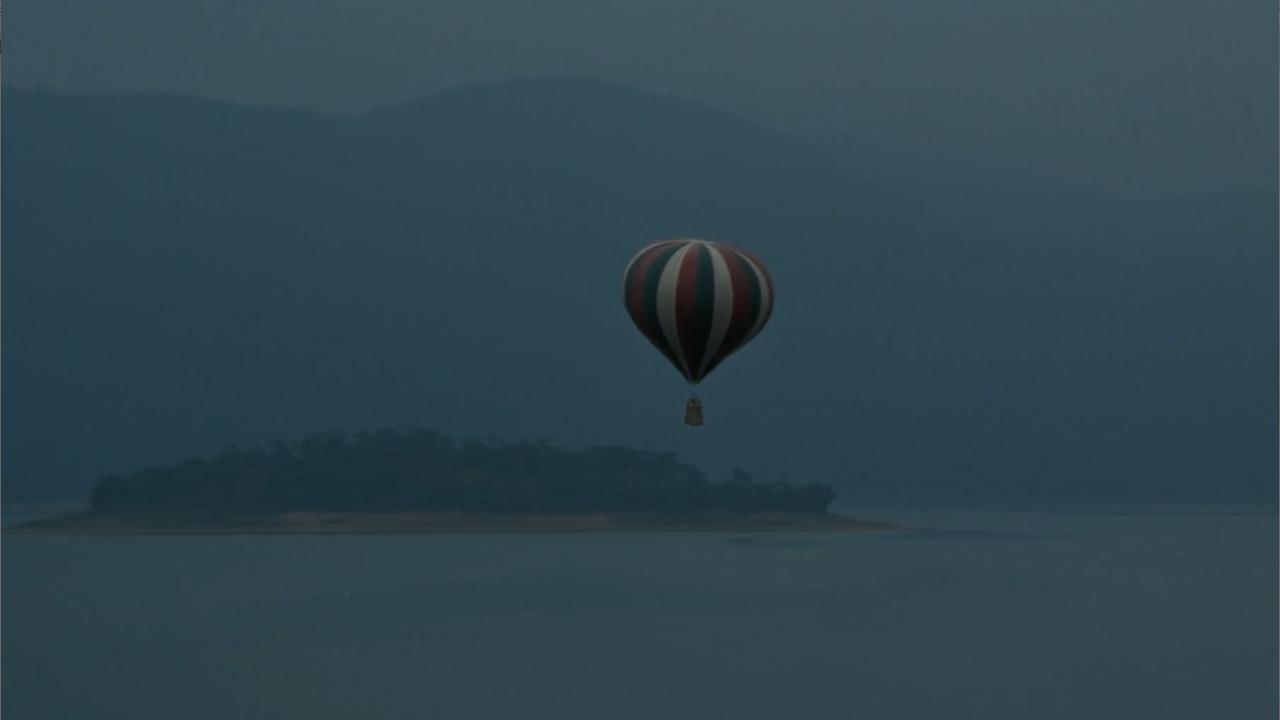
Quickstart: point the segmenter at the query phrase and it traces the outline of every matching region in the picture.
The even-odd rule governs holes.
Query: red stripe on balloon
[[[647,336],[651,331],[644,324],[644,280],[647,276],[656,256],[657,246],[641,252],[640,256],[633,262],[624,283],[624,303],[633,321]]]
[[[775,294],[773,281],[768,269],[762,261],[751,252],[738,248],[733,249],[751,261],[756,267],[764,278],[768,293],[768,298],[762,311],[764,316],[759,328],[762,329],[772,315],[774,304]]]
[[[663,271],[655,265],[660,263],[664,266],[669,259],[672,248],[678,241],[671,240],[656,244],[642,251],[632,264],[624,281],[624,301],[629,315],[636,326],[647,339],[683,373],[682,368],[677,357],[668,344],[660,326],[650,319],[651,314],[647,308],[654,300],[648,295],[652,292],[650,280],[653,273]]]

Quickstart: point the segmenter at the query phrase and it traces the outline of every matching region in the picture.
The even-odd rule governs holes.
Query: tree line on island
[[[545,441],[456,440],[433,431],[416,429],[354,433],[316,433],[290,444],[279,442],[265,448],[228,448],[210,458],[193,458],[168,466],[148,467],[129,474],[105,476],[94,486],[91,503],[95,513],[151,513],[160,512],[246,514],[296,512],[446,512],[563,514],[592,513],[698,514],[719,512],[824,514],[836,495],[828,485],[755,481],[746,471],[735,469],[726,481],[710,481],[698,467],[678,461],[676,455],[617,446],[566,449]]]

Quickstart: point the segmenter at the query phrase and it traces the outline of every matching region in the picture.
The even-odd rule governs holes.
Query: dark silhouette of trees
[[[672,514],[718,512],[747,513],[772,512],[824,514],[835,495],[829,486],[757,482],[744,470],[734,470],[729,480],[711,483],[699,468],[678,461],[674,453],[659,453],[618,446],[601,446],[572,451],[542,440],[504,443],[495,439],[456,441],[431,430],[415,429],[345,433],[313,433],[292,444],[276,442],[266,448],[229,447],[210,458],[192,458],[170,466],[144,468],[128,475],[106,475],[94,487],[91,507],[100,512],[274,513],[292,511],[345,512],[632,513]]]

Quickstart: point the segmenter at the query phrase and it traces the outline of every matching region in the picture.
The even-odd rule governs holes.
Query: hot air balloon
[[[685,424],[702,425],[702,410],[695,387],[727,358],[757,335],[769,320],[773,308],[774,286],[766,267],[751,253],[722,243],[698,239],[675,239],[654,243],[640,250],[627,265],[623,279],[624,305],[637,328],[676,368],[691,385],[691,396],[686,406]]]

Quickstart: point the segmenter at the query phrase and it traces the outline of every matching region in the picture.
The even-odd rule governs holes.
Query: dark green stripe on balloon
[[[692,296],[686,299],[677,298],[678,309],[681,303],[686,303],[687,312],[681,313],[681,342],[689,364],[691,378],[695,383],[701,379],[701,366],[710,338],[710,334],[714,319],[716,287],[714,268],[708,246],[699,244],[691,253],[695,256],[686,262],[695,262],[691,270],[694,277]]]

